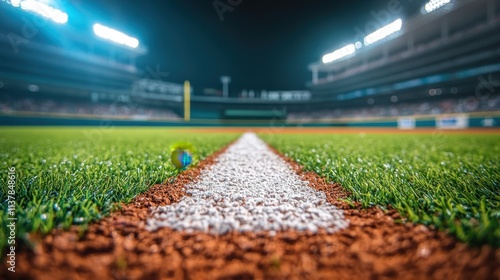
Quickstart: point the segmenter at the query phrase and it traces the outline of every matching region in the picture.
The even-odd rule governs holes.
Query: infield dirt
[[[280,232],[273,236],[267,233],[231,233],[219,236],[202,233],[177,232],[167,228],[152,232],[145,230],[145,223],[152,207],[176,203],[185,195],[184,186],[198,178],[201,170],[213,164],[224,149],[205,160],[195,167],[180,174],[176,179],[154,186],[111,215],[89,226],[85,234],[81,235],[79,227],[73,227],[70,231],[56,230],[44,237],[31,237],[38,245],[32,250],[25,248],[19,253],[16,274],[0,274],[1,278],[18,279],[246,279],[389,279],[500,279],[500,250],[487,246],[472,248],[441,232],[419,225],[399,223],[404,220],[394,209],[384,211],[376,207],[364,209],[359,205],[351,205],[341,200],[348,195],[340,185],[328,183],[314,173],[304,172],[301,166],[289,159],[282,156],[299,175],[310,183],[311,187],[324,192],[328,201],[344,211],[344,217],[350,221],[350,227],[333,234],[290,231]]]

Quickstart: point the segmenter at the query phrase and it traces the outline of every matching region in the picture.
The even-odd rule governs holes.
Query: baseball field
[[[251,279],[274,278],[298,279],[407,278],[500,279],[500,130],[451,131],[427,130],[407,132],[371,129],[256,129],[82,128],[0,128],[0,246],[3,262],[0,278],[35,279],[166,279],[170,278]],[[171,147],[180,142],[192,143],[194,162],[187,170],[178,170],[170,163]],[[8,273],[13,263],[16,274]]]

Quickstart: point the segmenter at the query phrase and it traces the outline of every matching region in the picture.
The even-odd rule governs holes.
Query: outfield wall
[[[276,118],[271,120],[234,120],[194,119],[188,122],[182,120],[166,119],[134,120],[115,117],[94,117],[90,116],[82,117],[66,115],[56,115],[44,116],[33,113],[0,114],[0,125],[5,126],[146,126],[199,127],[264,127],[268,126],[273,127],[365,127],[409,129],[418,128],[431,128],[454,129],[500,127],[500,112],[487,112],[485,113],[443,115],[415,116],[405,117],[375,118],[352,118],[324,120],[303,119],[301,120],[288,120],[280,118]]]

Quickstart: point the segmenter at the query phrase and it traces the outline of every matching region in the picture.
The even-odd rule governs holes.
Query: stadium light
[[[19,7],[20,5],[21,0],[11,0],[10,3],[13,7]]]
[[[402,27],[402,19],[398,19],[393,22],[387,25],[368,35],[364,38],[364,42],[365,46],[367,46],[386,38],[400,31]]]
[[[335,51],[331,53],[329,53],[323,56],[322,60],[324,64],[330,63],[354,54],[355,54],[356,50],[356,46],[354,44],[350,44],[346,46]]]
[[[68,15],[64,12],[48,5],[37,1],[31,0],[20,1],[16,0],[17,1],[11,1],[11,5],[15,7],[20,7],[22,10],[29,11],[51,20],[56,23],[63,24],[67,23],[68,19]]]
[[[450,3],[452,1],[450,0],[431,0],[426,4],[424,5],[424,9],[423,11],[428,14]]]
[[[129,36],[121,32],[111,28],[104,26],[100,24],[94,24],[93,27],[94,32],[97,36],[107,40],[133,48],[137,48],[139,46],[139,42],[138,39]]]

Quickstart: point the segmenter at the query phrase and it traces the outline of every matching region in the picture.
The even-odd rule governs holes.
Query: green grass
[[[412,222],[433,225],[439,229],[447,231],[461,240],[473,245],[488,244],[500,248],[500,135],[451,135],[437,134],[430,135],[261,135],[264,139],[283,153],[300,163],[309,171],[314,171],[330,181],[339,183],[352,193],[350,200],[360,202],[366,207],[377,205],[384,206],[391,205]]]
[[[500,135],[261,135],[271,144],[306,167],[333,182],[339,182],[352,193],[350,200],[360,202],[366,207],[376,205],[385,206],[390,204],[411,221],[433,226],[449,232],[467,243],[476,245],[487,244],[500,248]],[[76,224],[84,228],[87,224],[108,214],[121,202],[127,203],[150,186],[175,176],[179,173],[170,163],[170,147],[174,142],[184,141],[191,142],[196,148],[195,157],[199,160],[216,151],[239,135],[189,133],[174,129],[126,128],[0,128],[0,252],[6,244],[7,238],[7,177],[9,167],[16,167],[16,208],[18,241],[26,242],[28,233],[38,232],[44,234],[57,227],[67,228]]]
[[[57,227],[67,228],[72,225],[85,225],[110,213],[119,202],[129,202],[138,194],[145,191],[150,186],[177,175],[179,171],[170,163],[170,146],[179,141],[187,141],[195,146],[195,162],[211,154],[238,137],[238,135],[187,133],[181,130],[134,128],[97,128],[0,128],[0,253],[6,244],[7,238],[7,183],[8,169],[14,166],[16,170],[16,201],[17,237],[22,242],[27,242],[27,233],[38,232],[44,234]]]

